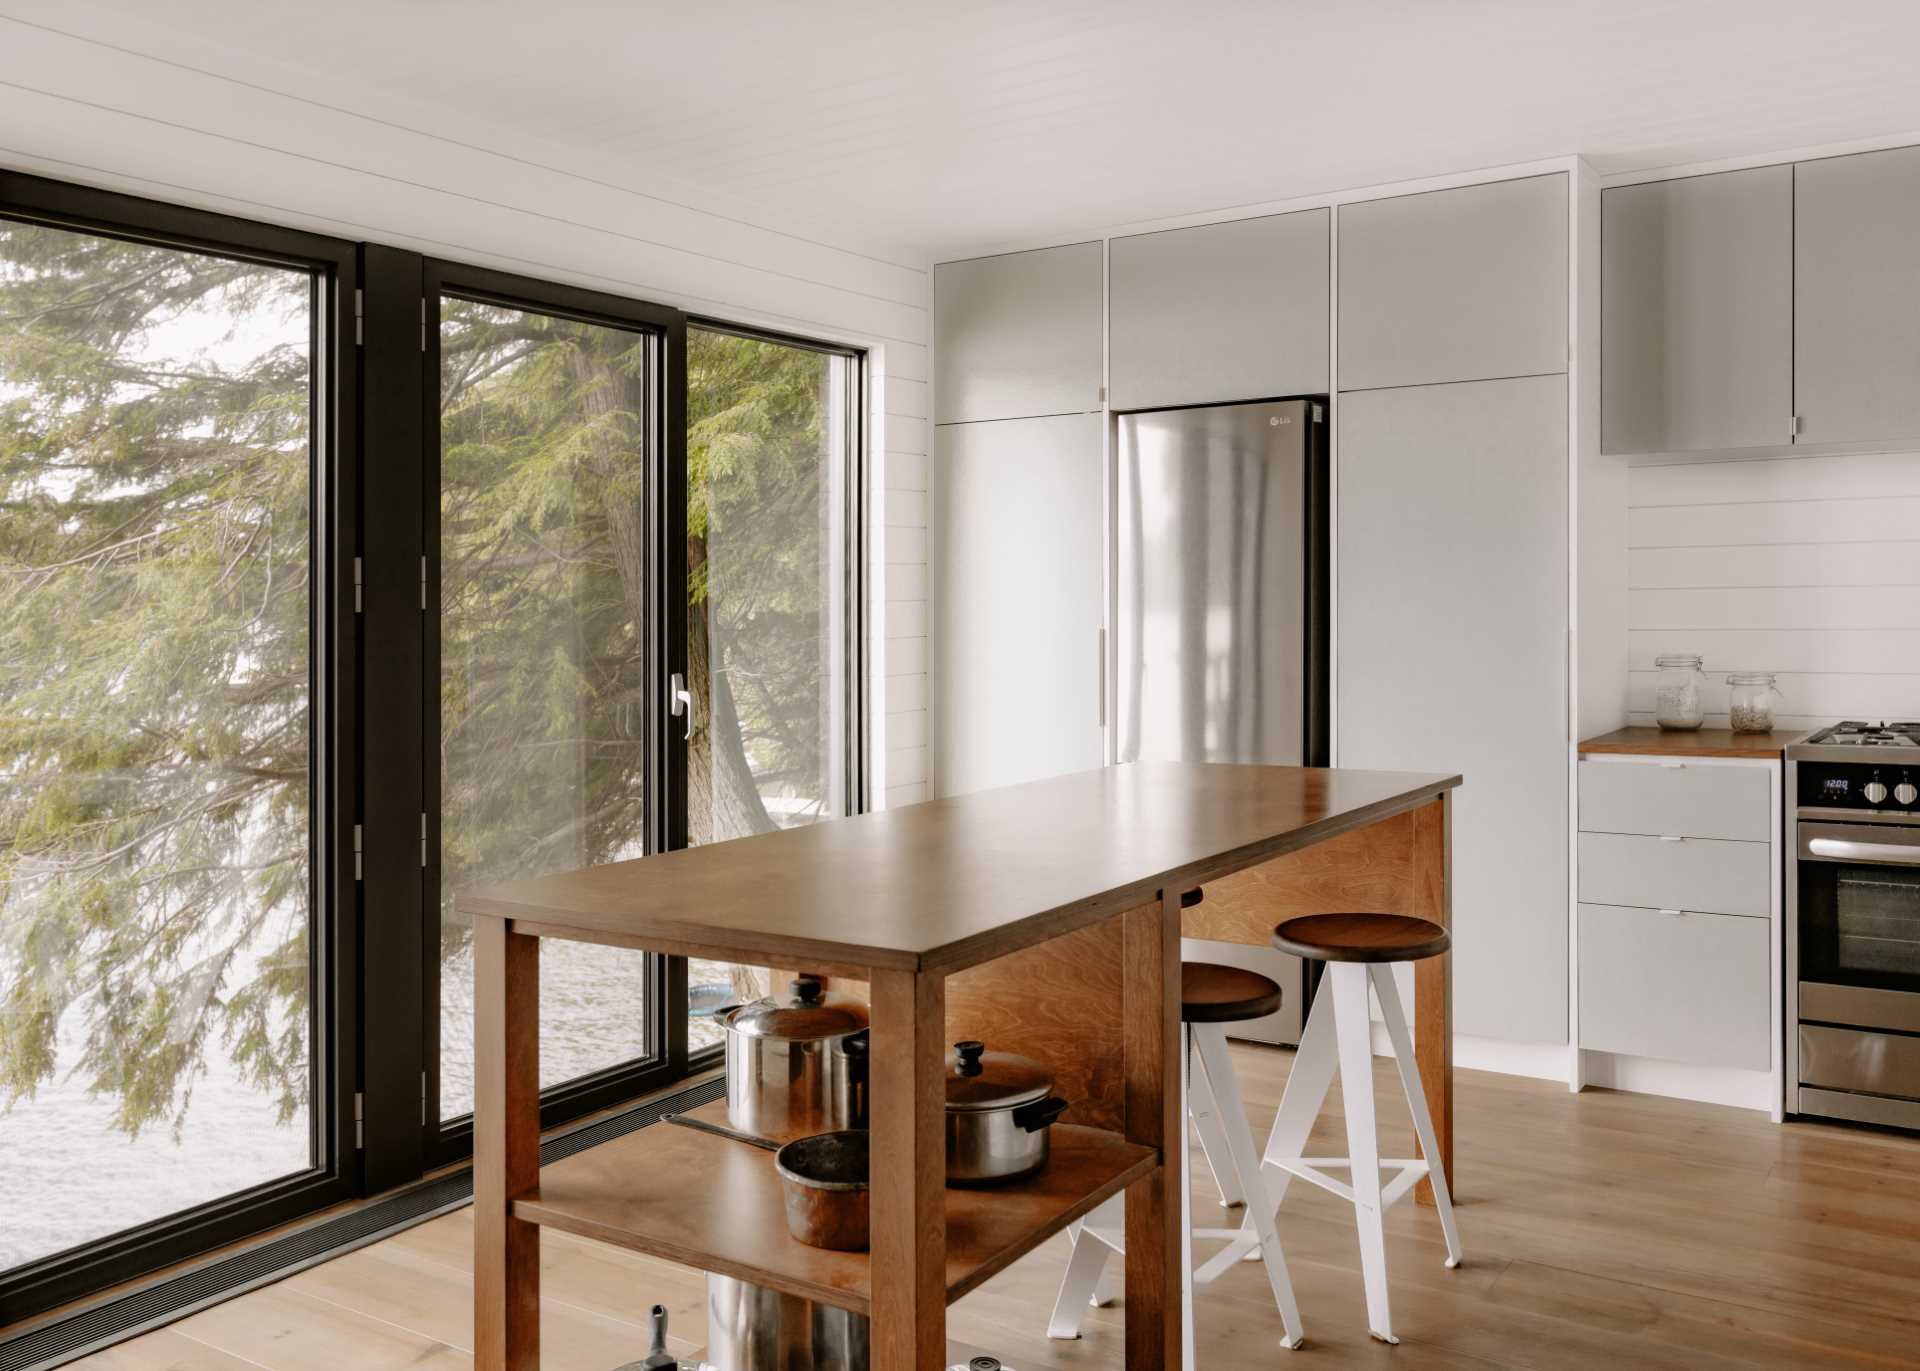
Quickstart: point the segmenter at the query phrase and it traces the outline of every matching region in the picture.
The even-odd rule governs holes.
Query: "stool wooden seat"
[[[1283,996],[1280,985],[1268,977],[1239,967],[1203,962],[1182,962],[1182,1021],[1189,1024],[1242,1022],[1265,1017],[1280,1010]]]
[[[1356,912],[1315,914],[1293,918],[1278,925],[1272,936],[1273,947],[1296,956],[1330,962],[1376,963],[1411,962],[1443,954],[1450,949],[1450,934],[1446,929],[1425,919],[1392,913]]]

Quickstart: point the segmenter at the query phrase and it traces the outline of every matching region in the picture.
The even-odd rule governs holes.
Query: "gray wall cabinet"
[[[1568,365],[1568,188],[1564,173],[1350,204],[1339,209],[1339,386],[1342,391],[1566,372]]]
[[[1798,442],[1862,441],[1920,435],[1920,148],[1904,148],[1799,163],[1794,169],[1794,403],[1801,420]]]
[[[1109,379],[1111,404],[1116,410],[1215,403],[1325,392],[1328,388],[1331,212],[1320,209],[1112,239],[1109,248]]]
[[[1566,651],[1568,560],[1567,382],[1556,376],[1363,392],[1342,397],[1339,419],[1337,762],[1344,767],[1463,773],[1467,782],[1455,795],[1454,845],[1455,1025],[1460,1033],[1541,1044],[1567,1041],[1567,902]]]
[[[935,423],[969,422],[1091,411],[1100,407],[1103,366],[1104,253],[1099,241],[940,264],[933,269],[933,362]]]
[[[932,794],[954,794],[1100,767],[1105,754],[1100,702],[1100,632],[1103,622],[1103,418],[1098,413],[937,427],[932,477],[934,508],[941,512],[930,546],[933,595]]]
[[[1793,438],[1793,167],[1774,166],[1606,189],[1602,197],[1602,444],[1607,453],[1657,453],[1788,444]]]

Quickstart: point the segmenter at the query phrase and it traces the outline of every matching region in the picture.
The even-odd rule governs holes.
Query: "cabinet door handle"
[[[1680,843],[1684,841],[1684,837],[1680,836],[1675,836],[1661,835],[1658,840],[1664,843]]]

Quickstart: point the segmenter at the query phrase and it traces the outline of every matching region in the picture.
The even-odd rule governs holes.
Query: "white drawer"
[[[1713,1066],[1765,1070],[1771,1068],[1769,920],[1701,913],[1680,914],[1582,903],[1579,907],[1579,1028],[1581,1048]]]
[[[1771,916],[1773,847],[1766,843],[1584,832],[1579,835],[1578,895],[1582,902],[1764,917]]]
[[[1772,796],[1777,780],[1773,768],[1691,762],[1669,764],[1658,761],[1613,762],[1588,760],[1579,763],[1579,829],[1586,832],[1644,834],[1769,842],[1773,840]]]

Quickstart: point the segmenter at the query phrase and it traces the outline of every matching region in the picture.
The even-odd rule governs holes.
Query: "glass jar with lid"
[[[1728,681],[1730,692],[1730,727],[1734,733],[1769,733],[1774,728],[1774,701],[1782,697],[1776,686],[1776,673],[1756,672],[1729,672]]]
[[[1702,670],[1702,658],[1691,653],[1658,656],[1654,662],[1659,671],[1655,685],[1655,718],[1660,728],[1675,731],[1698,730],[1704,721],[1703,696],[1706,679]]]

